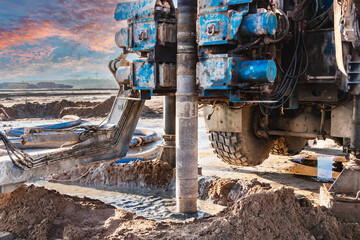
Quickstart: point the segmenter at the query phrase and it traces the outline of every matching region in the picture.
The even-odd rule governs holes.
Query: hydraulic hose
[[[57,146],[58,147],[66,143],[59,138],[54,134],[58,134],[55,130],[62,130],[79,125],[81,122],[81,118],[76,118],[71,121],[66,122],[62,123],[43,125],[35,127],[46,130],[54,130],[54,132],[45,131],[40,133],[49,138],[56,139],[59,141],[56,143],[48,141],[38,142],[34,144],[28,143],[26,145],[26,140],[24,134],[25,128],[18,128],[7,131],[7,136],[16,136],[8,139],[13,145],[20,149],[42,149],[49,148]],[[135,148],[147,144],[155,142],[157,139],[157,134],[155,131],[147,129],[136,129],[133,137],[130,143],[129,148]],[[124,158],[116,160],[115,163],[127,163],[138,160],[144,161],[153,160],[157,158],[159,151],[157,147],[144,152],[139,149],[137,153],[133,153],[128,155]],[[69,130],[65,130],[67,135],[70,134],[77,136],[86,130],[84,129],[71,129]],[[6,145],[0,145],[0,149],[5,148],[6,150]]]
[[[81,123],[82,119],[76,116],[72,116],[68,115],[70,116],[65,116],[61,119],[67,120],[65,119],[70,119],[70,121],[65,122],[61,123],[51,124],[37,126],[34,128],[41,128],[47,130],[55,130],[69,128],[77,126]],[[19,137],[24,134],[24,132],[25,128],[16,128],[5,132],[9,136],[15,137]]]

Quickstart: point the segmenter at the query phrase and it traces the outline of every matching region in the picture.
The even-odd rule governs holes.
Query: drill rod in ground
[[[196,67],[197,57],[196,34],[197,1],[191,0],[178,0],[178,19],[177,48],[177,82],[176,105],[176,189],[177,211],[180,213],[193,213],[197,212],[198,177],[198,102],[196,80]]]

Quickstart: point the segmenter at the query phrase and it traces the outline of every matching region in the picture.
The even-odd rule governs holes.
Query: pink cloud
[[[93,51],[97,51],[105,53],[113,53],[115,48],[114,39],[114,35],[121,27],[126,26],[124,22],[120,23],[116,23],[113,17],[114,10],[118,1],[98,1],[90,0],[86,1],[80,0],[69,1],[63,0],[58,0],[58,9],[49,9],[41,10],[38,14],[35,9],[31,14],[33,18],[29,17],[21,19],[5,29],[1,29],[0,34],[0,50],[5,51],[14,46],[20,46],[26,44],[34,45],[39,44],[40,40],[53,37],[65,38],[83,44]],[[42,19],[34,20],[39,14],[41,15]]]
[[[71,35],[71,32],[66,30],[61,30],[57,28],[53,23],[48,20],[42,20],[36,21],[28,19],[24,19],[21,21],[21,25],[18,26],[16,25],[9,29],[10,30],[3,29],[0,32],[0,49],[5,51],[14,46],[24,45],[26,43],[33,45],[39,44],[39,40],[46,38],[55,36],[62,37],[66,37]]]

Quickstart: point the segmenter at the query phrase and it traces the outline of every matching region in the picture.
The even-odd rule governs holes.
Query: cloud
[[[55,37],[67,37],[71,35],[70,30],[61,30],[56,27],[56,24],[52,23],[51,21],[42,19],[37,21],[27,18],[26,19],[22,19],[15,24],[9,29],[0,29],[0,49],[6,52],[12,47],[27,44],[35,45],[40,43],[40,40],[45,38],[57,36]]]
[[[101,64],[106,67],[108,61],[120,53],[114,42],[114,35],[120,28],[125,26],[125,22],[116,22],[113,18],[115,7],[119,1],[107,0],[56,0],[52,1],[40,0],[17,0],[16,4],[5,0],[0,0],[0,5],[7,5],[9,9],[0,9],[0,80],[33,78],[37,73],[39,77],[54,76],[50,70],[58,72],[57,68],[61,67],[65,68],[60,76],[83,76],[89,72],[98,70],[108,76]],[[86,60],[97,64],[80,64],[74,69],[70,68],[69,64],[75,65],[76,62],[82,63]],[[19,66],[22,70],[18,71]]]

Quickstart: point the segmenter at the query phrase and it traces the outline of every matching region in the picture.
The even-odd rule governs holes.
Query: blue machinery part
[[[230,94],[230,100],[234,102],[241,101],[241,99],[232,97],[232,91],[236,91],[237,89],[245,84],[252,84],[271,83],[275,80],[277,72],[275,62],[272,60],[264,60],[244,61],[238,57],[230,57],[226,55],[214,55],[198,63],[197,68],[199,82],[203,97],[214,97],[218,96],[220,90],[225,90],[224,94]]]
[[[259,41],[260,37],[274,35],[277,30],[277,16],[271,11],[266,11],[259,13],[252,7],[250,7],[251,0],[231,0],[227,1],[213,0],[198,0],[198,44],[200,48],[204,48],[203,55],[197,65],[197,78],[199,82],[199,86],[202,91],[202,97],[209,98],[228,97],[231,102],[244,102],[238,91],[257,86],[265,86],[273,83],[276,77],[277,73],[276,65],[273,60],[257,60],[247,59],[243,56],[234,55],[235,51],[231,54],[224,53],[212,54],[211,48],[226,45],[232,48],[241,47],[246,43]]]
[[[159,94],[162,90],[166,92],[172,91],[175,92],[176,82],[176,75],[172,73],[176,72],[176,40],[177,26],[175,12],[175,8],[172,0],[163,1],[153,0],[144,0],[121,3],[118,4],[115,13],[116,21],[127,20],[127,27],[120,30],[115,37],[116,44],[127,53],[142,52],[141,57],[132,61],[127,65],[114,69],[116,72],[116,78],[119,83],[131,86],[133,90],[147,91],[151,94],[141,95],[147,100],[155,90]]]
[[[265,12],[267,13],[250,14],[245,17],[240,27],[240,34],[244,36],[259,36],[268,34],[273,35],[276,33],[277,25],[277,20],[276,15],[272,12]]]
[[[129,86],[134,90],[140,90],[142,99],[148,99],[154,94],[174,92],[176,85],[176,26],[175,9],[172,1],[143,0],[123,3],[118,4],[115,13],[115,20],[127,20],[128,26],[120,30],[116,35],[116,44],[127,53],[137,51],[142,53],[141,57],[117,68],[115,73],[118,83]],[[230,0],[226,1],[214,0],[198,0],[198,20],[197,38],[199,47],[209,47],[221,45],[230,45],[236,47],[243,43],[254,41],[253,39],[268,35],[274,35],[277,30],[277,17],[272,11],[263,10],[266,12],[257,13],[250,5],[253,0]],[[276,76],[276,64],[271,60],[252,60],[224,54],[202,56],[198,65],[198,77],[203,97],[229,97],[231,101],[242,101],[239,96],[235,97],[234,91],[241,89],[245,86],[273,83]]]
[[[229,1],[224,4],[224,1],[214,0],[199,0],[199,7],[198,32],[198,38],[199,46],[207,46],[223,44],[237,44],[237,41],[241,39],[242,36],[259,36],[268,34],[273,35],[275,34],[277,27],[277,20],[275,14],[272,12],[258,13],[253,13],[249,12],[249,4],[253,0],[247,0]]]

